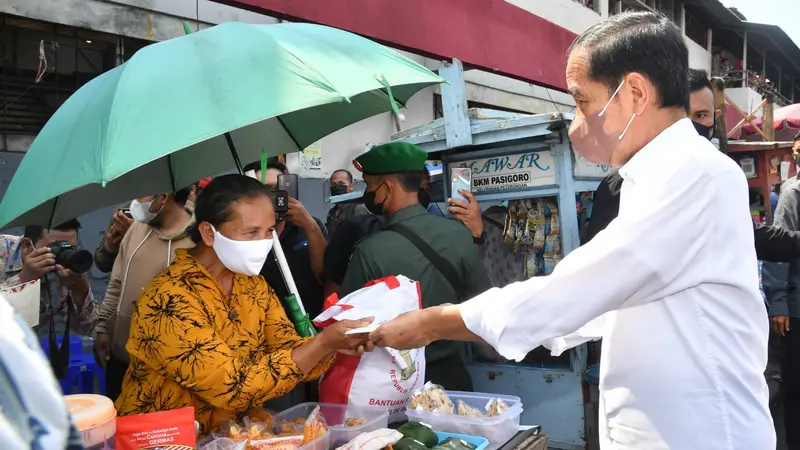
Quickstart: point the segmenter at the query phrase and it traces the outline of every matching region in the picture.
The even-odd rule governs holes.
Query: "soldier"
[[[355,160],[354,164],[362,173],[367,186],[364,196],[364,204],[371,213],[384,217],[386,228],[360,241],[356,247],[340,291],[341,297],[361,288],[369,281],[392,275],[403,275],[420,282],[423,307],[438,305],[445,303],[458,303],[490,288],[491,284],[475,248],[471,234],[461,222],[429,214],[419,202],[419,191],[425,170],[426,152],[414,145],[406,143],[390,143],[375,147]],[[426,350],[426,379],[452,390],[472,391],[472,381],[461,358],[459,344],[448,340],[429,345]]]

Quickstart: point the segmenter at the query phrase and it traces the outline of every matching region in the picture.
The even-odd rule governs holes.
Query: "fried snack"
[[[322,437],[328,431],[327,424],[323,416],[320,412],[320,407],[318,404],[306,419],[303,428],[303,438],[302,445],[305,445]]]
[[[415,391],[410,400],[410,404],[413,409],[427,411],[436,412],[446,414],[454,414],[454,405],[447,395],[444,389],[440,386],[429,382],[424,385],[422,389]]]
[[[462,416],[473,417],[484,417],[484,414],[479,410],[469,405],[461,400],[458,400],[458,415]]]
[[[349,418],[344,421],[344,425],[348,427],[357,427],[362,425],[366,423],[366,419],[364,418]]]
[[[504,412],[510,408],[503,400],[499,399],[495,399],[490,401],[486,408],[488,413],[488,417],[495,417],[500,415]]]

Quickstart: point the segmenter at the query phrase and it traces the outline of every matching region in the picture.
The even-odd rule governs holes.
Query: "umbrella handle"
[[[300,310],[303,315],[305,315],[306,311],[297,288],[296,286],[287,261],[281,245],[279,239],[275,238],[273,241],[273,250],[281,273],[289,293],[294,295],[297,301]]]

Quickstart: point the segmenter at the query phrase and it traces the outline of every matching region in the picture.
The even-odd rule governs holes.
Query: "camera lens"
[[[66,251],[63,258],[64,262],[63,266],[77,273],[83,273],[87,272],[91,269],[93,262],[93,258],[91,253],[85,250],[71,249]]]

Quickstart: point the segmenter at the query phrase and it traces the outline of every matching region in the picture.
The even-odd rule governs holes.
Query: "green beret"
[[[404,142],[393,142],[376,146],[365,153],[356,158],[353,162],[356,169],[367,175],[376,175],[393,174],[407,172],[416,172],[425,170],[425,162],[428,156],[427,153],[416,145]]]

